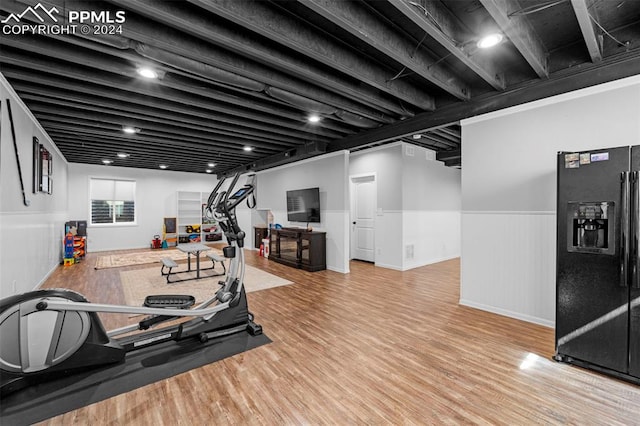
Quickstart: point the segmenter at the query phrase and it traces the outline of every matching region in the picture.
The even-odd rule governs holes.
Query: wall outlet
[[[405,258],[408,259],[413,259],[414,257],[414,245],[412,244],[405,246]]]

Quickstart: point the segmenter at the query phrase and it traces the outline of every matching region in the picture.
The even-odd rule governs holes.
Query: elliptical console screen
[[[243,189],[238,190],[237,192],[233,194],[231,198],[238,198],[245,194],[246,193],[246,189],[243,188]]]

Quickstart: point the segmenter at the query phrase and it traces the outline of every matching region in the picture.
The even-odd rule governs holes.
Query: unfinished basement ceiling
[[[240,170],[258,170],[331,151],[353,149],[401,140],[435,150],[447,165],[460,166],[460,119],[640,73],[640,0],[542,0],[520,1],[496,0],[392,0],[380,1],[308,0],[292,1],[200,0],[178,1],[25,1],[1,0],[0,11],[3,28],[0,55],[0,70],[37,118],[69,162],[99,164],[107,158],[118,166],[157,169],[160,163],[178,171],[224,174]],[[76,34],[11,34],[13,26],[27,23],[56,26],[77,24]],[[83,24],[67,21],[73,11],[94,11],[102,17],[103,23],[88,22],[90,32],[105,30],[114,34],[82,34]],[[476,41],[491,30],[504,36],[494,48],[479,49]],[[147,80],[136,71],[145,66],[155,69],[160,78]],[[132,126],[138,133],[125,134],[122,126]],[[312,113],[321,117],[317,124],[307,121]]]

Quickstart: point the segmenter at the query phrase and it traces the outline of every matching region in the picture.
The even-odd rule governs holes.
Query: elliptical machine
[[[32,291],[0,300],[0,395],[5,395],[21,388],[73,372],[124,361],[127,353],[171,340],[198,339],[203,343],[210,339],[246,331],[253,335],[262,334],[262,327],[253,321],[253,316],[248,310],[244,282],[245,265],[243,249],[245,233],[239,228],[234,209],[255,191],[255,175],[249,176],[244,186],[232,193],[241,174],[237,173],[226,191],[219,191],[225,179],[220,180],[208,198],[206,214],[217,218],[229,244],[223,250],[224,256],[231,260],[227,276],[213,296],[195,307],[195,297],[186,295],[147,296],[143,307],[89,303],[79,292],[62,289],[49,289]],[[98,316],[98,312],[148,315],[141,322],[106,332]],[[193,318],[182,323],[154,330],[148,330],[162,323],[186,317]],[[122,336],[140,330],[137,334]]]

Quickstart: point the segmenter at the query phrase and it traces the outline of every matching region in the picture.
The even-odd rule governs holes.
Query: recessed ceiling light
[[[134,134],[139,132],[140,130],[140,129],[130,126],[123,126],[122,131],[128,134]]]
[[[120,158],[128,158],[129,156],[129,154],[125,153],[117,153],[117,156]]]
[[[308,117],[308,121],[311,123],[318,123],[321,119],[321,117],[320,116],[316,114],[313,114]]]
[[[212,168],[216,166],[216,164],[214,163],[208,163],[208,167]]]
[[[168,165],[162,164],[161,165],[160,163],[159,168],[163,169],[167,169],[168,167]]]
[[[253,148],[249,146],[244,146],[243,150],[248,152],[253,150]]]
[[[154,79],[158,78],[158,74],[157,71],[147,67],[143,67],[137,69],[138,74],[143,77],[150,79]]]
[[[103,164],[108,165],[113,163],[113,161],[108,159],[103,159],[102,162]]]
[[[212,173],[212,171],[213,170],[209,169],[204,170],[207,172],[205,173]]]
[[[417,139],[416,140],[421,138],[423,136],[420,134],[416,134],[412,135],[413,139]]]
[[[484,49],[492,47],[498,44],[502,41],[503,37],[502,34],[498,33],[492,33],[494,34],[490,34],[483,37],[477,42],[477,46]]]

